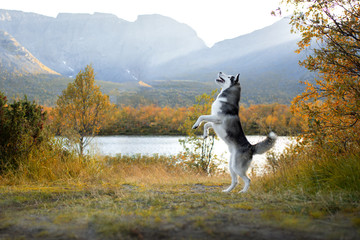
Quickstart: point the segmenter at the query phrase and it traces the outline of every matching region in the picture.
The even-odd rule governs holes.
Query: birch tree
[[[99,86],[95,85],[95,76],[93,67],[89,64],[85,69],[85,70],[78,73],[74,82],[68,84],[67,88],[62,92],[57,101],[57,105],[55,110],[56,114],[56,121],[59,127],[60,135],[66,137],[69,141],[75,145],[80,156],[83,156],[85,148],[87,147],[94,137],[99,131],[101,126],[108,118],[109,111],[113,108],[108,96],[101,93]]]

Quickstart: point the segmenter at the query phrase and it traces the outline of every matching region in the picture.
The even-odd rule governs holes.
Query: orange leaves
[[[297,134],[305,130],[304,120],[301,115],[296,115],[292,114],[289,106],[278,104],[268,104],[252,105],[247,108],[241,107],[239,113],[242,125],[246,134],[252,135],[255,134],[267,134],[271,130],[275,132],[279,135],[290,135]]]
[[[190,108],[174,108],[166,107],[162,108],[155,105],[150,105],[146,106],[140,106],[136,108],[128,106],[122,106],[114,111],[113,115],[115,120],[109,124],[105,125],[102,131],[103,134],[119,135],[123,134],[128,135],[147,135],[151,134],[158,135],[168,135],[181,134],[178,130],[179,127],[185,120]]]
[[[340,0],[326,0],[312,1],[306,4],[302,1],[292,0],[287,0],[287,4],[292,4],[296,6],[294,14],[291,18],[291,24],[303,35],[299,45],[298,53],[306,48],[311,44],[315,46],[312,53],[300,64],[308,69],[317,73],[317,78],[315,83],[310,83],[306,82],[306,91],[294,99],[292,107],[293,111],[308,118],[309,131],[306,136],[323,146],[330,143],[339,145],[345,148],[349,147],[352,143],[360,141],[360,87],[359,83],[360,75],[360,40],[359,36],[360,28],[360,22],[358,17],[360,14],[360,6],[359,1],[355,0],[344,1]]]
[[[123,134],[130,135],[177,135],[202,134],[202,128],[197,132],[191,128],[199,115],[204,114],[210,111],[211,103],[211,98],[209,98],[207,104],[197,104],[191,107],[174,108],[166,107],[162,108],[155,105],[144,106],[140,106],[136,108],[127,106],[123,106],[115,110],[113,114],[114,121],[104,126],[101,131],[101,134],[112,135],[119,135]],[[301,115],[294,116],[289,106],[277,104],[271,104],[269,105],[252,105],[247,108],[240,106],[240,118],[246,134],[267,134],[270,128],[280,135],[285,135],[294,134],[304,131],[304,120]]]

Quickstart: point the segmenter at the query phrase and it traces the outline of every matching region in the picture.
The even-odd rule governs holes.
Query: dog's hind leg
[[[251,180],[250,180],[246,174],[246,170],[245,172],[242,172],[240,176],[242,178],[244,182],[244,186],[242,190],[238,192],[241,193],[245,193],[249,188]]]
[[[238,177],[236,173],[233,169],[233,165],[234,159],[233,160],[234,155],[232,154],[231,153],[229,164],[229,169],[232,181],[230,186],[226,189],[222,191],[225,192],[229,192],[235,188],[238,183]]]
[[[209,129],[213,127],[211,122],[206,122],[208,123],[204,124],[204,131],[203,136],[205,140],[208,136]]]
[[[244,186],[242,190],[238,193],[244,193],[249,189],[251,180],[249,178],[246,173],[248,169],[251,162],[251,157],[249,158],[243,154],[236,153],[234,160],[233,168],[234,172],[242,178],[244,182]]]
[[[231,185],[226,189],[222,191],[224,192],[229,192],[233,190],[236,186],[238,183],[238,179],[237,179],[238,177],[236,173],[230,168],[230,170],[229,168],[232,180]]]

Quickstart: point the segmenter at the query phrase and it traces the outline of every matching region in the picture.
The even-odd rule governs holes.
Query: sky
[[[18,10],[26,12],[31,12],[53,17],[56,17],[58,13],[88,13],[93,14],[94,12],[111,13],[122,19],[132,22],[136,20],[138,15],[149,14],[159,14],[170,17],[179,22],[187,24],[195,30],[200,38],[210,47],[215,43],[226,39],[230,39],[256,30],[272,24],[281,19],[278,17],[271,16],[271,11],[275,10],[279,5],[280,0],[0,0],[0,9],[13,10]]]

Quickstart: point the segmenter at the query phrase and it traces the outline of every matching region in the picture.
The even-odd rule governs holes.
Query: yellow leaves
[[[192,108],[174,108],[166,107],[162,108],[158,106],[154,105],[150,105],[146,106],[140,106],[136,108],[128,106],[123,106],[119,108],[114,110],[112,114],[114,118],[114,120],[104,127],[103,132],[107,134],[158,134],[171,135],[180,133],[178,129],[180,125],[184,122],[187,117],[188,113],[192,111]]]
[[[297,116],[291,113],[291,110],[289,106],[278,104],[271,104],[267,105],[252,105],[248,108],[241,108],[239,113],[242,125],[244,130],[246,134],[267,134],[271,129],[279,135],[289,135],[296,134],[300,132],[304,131],[303,124],[304,120],[303,120],[302,116],[298,115]]]
[[[275,116],[269,115],[266,119],[265,121],[266,125],[270,126],[274,126],[277,121],[279,121],[279,119]]]
[[[192,126],[199,115],[210,111],[212,101],[210,97],[205,105],[198,104],[187,108],[174,108],[166,107],[162,108],[155,105],[144,106],[140,106],[136,108],[128,106],[123,106],[113,112],[112,116],[114,120],[102,128],[102,134],[141,134],[145,135],[149,134],[184,135],[188,134],[195,135],[201,135],[203,130],[201,127],[198,132],[192,130]],[[240,112],[239,116],[246,134],[267,134],[270,127],[279,134],[284,135],[294,134],[303,131],[303,118],[299,115],[293,116],[288,106],[277,104],[272,104],[268,105],[252,105],[247,108],[240,106]]]
[[[99,86],[95,85],[95,77],[94,70],[91,65],[87,65],[84,72],[80,71],[75,80],[69,84],[57,101],[56,112],[56,119],[60,128],[61,133],[69,139],[75,139],[74,135],[80,144],[80,154],[82,154],[84,141],[83,142],[84,137],[93,136],[99,132],[100,124],[106,121],[109,117],[110,112],[114,107],[110,102],[108,96],[101,93]]]
[[[295,5],[296,9],[294,14],[291,18],[291,25],[301,33],[302,38],[298,44],[299,48],[297,53],[309,47],[311,43],[317,41],[312,53],[300,64],[309,70],[316,72],[317,76],[315,83],[305,82],[306,87],[305,92],[295,98],[292,103],[292,111],[308,118],[309,126],[308,136],[320,144],[329,143],[342,143],[345,147],[352,141],[359,141],[359,134],[354,134],[360,127],[360,88],[359,84],[360,74],[360,41],[358,35],[360,27],[359,17],[360,13],[360,6],[356,0],[344,1],[327,0],[321,1],[312,1],[306,4],[304,1],[288,0],[287,3]]]

